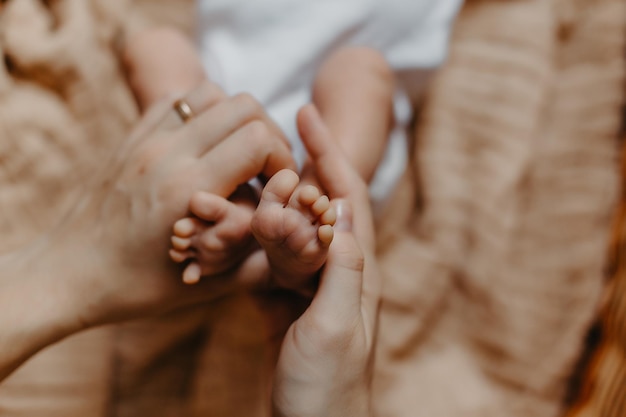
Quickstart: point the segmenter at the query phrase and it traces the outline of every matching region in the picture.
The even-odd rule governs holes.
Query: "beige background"
[[[617,166],[620,108],[624,100],[624,36],[626,4],[623,0],[485,0],[468,2],[456,27],[449,61],[436,80],[420,112],[411,166],[381,229],[381,259],[386,273],[374,386],[376,407],[380,416],[435,417],[478,416],[559,416],[572,372],[583,348],[584,338],[602,301],[606,247],[619,185]],[[0,11],[0,48],[5,58],[0,73],[0,252],[23,245],[51,226],[75,203],[93,171],[124,137],[139,115],[116,57],[116,47],[126,34],[155,22],[175,24],[192,33],[192,1],[68,0],[10,0]],[[267,416],[267,361],[272,351],[257,332],[259,316],[250,300],[240,298],[147,321],[89,331],[43,351],[0,386],[0,416]]]

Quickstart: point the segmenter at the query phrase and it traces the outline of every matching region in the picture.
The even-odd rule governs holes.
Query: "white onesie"
[[[263,104],[268,112],[283,130],[291,142],[296,160],[301,164],[305,152],[298,136],[295,122],[298,109],[310,101],[312,84],[317,70],[325,58],[335,49],[342,46],[367,46],[378,50],[385,56],[392,69],[405,73],[433,68],[441,64],[446,54],[448,38],[454,18],[462,0],[198,0],[200,53],[210,78],[222,86],[228,94],[248,92]],[[405,168],[407,156],[406,126],[412,115],[407,96],[399,90],[395,101],[396,129],[392,132],[386,154],[371,185],[372,198],[375,202],[384,199]]]

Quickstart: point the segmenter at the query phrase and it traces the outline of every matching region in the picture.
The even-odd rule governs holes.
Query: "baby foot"
[[[184,270],[183,275],[183,281],[188,284],[193,284],[198,282],[202,276],[218,274],[226,271],[241,262],[251,252],[254,242],[249,228],[254,206],[243,202],[235,203],[216,195],[204,192],[197,192],[190,201],[190,210],[197,218],[188,217],[178,220],[174,225],[171,240],[173,248],[170,252],[170,256],[175,262],[180,263],[191,260]]]
[[[292,170],[282,170],[273,176],[264,188],[259,205],[254,213],[251,224],[252,232],[265,251],[269,262],[273,279],[282,287],[303,291],[325,262],[329,246],[333,238],[333,225],[336,219],[336,214],[327,196],[321,194],[316,187],[309,185],[299,187],[300,179]]]

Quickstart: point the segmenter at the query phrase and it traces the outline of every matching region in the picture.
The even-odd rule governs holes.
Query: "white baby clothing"
[[[384,55],[393,70],[407,72],[434,68],[442,63],[445,57],[451,26],[462,0],[197,0],[200,54],[210,79],[218,83],[229,95],[247,91],[263,104],[270,115],[284,131],[292,145],[295,158],[300,164],[306,155],[296,129],[296,113],[302,106],[310,101],[312,84],[317,70],[332,51],[343,46],[366,46],[376,49]],[[372,183],[371,189],[373,200],[384,199],[405,167],[407,156],[406,126],[412,115],[408,99],[400,89],[395,98],[396,129],[392,132],[386,154]]]

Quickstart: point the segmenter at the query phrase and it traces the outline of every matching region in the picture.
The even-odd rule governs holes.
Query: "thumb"
[[[334,326],[344,327],[354,322],[355,318],[359,316],[361,311],[361,297],[363,280],[364,256],[352,232],[352,212],[349,202],[343,199],[333,201],[337,214],[337,221],[334,227],[335,234],[329,249],[327,261],[321,275],[320,285],[316,295],[306,313],[316,316],[323,323],[334,323]]]
[[[342,151],[336,142],[314,105],[310,104],[304,106],[297,115],[297,126],[304,145],[312,161],[316,176],[322,186],[328,193],[330,198],[344,198],[352,191],[351,180],[354,174]]]

